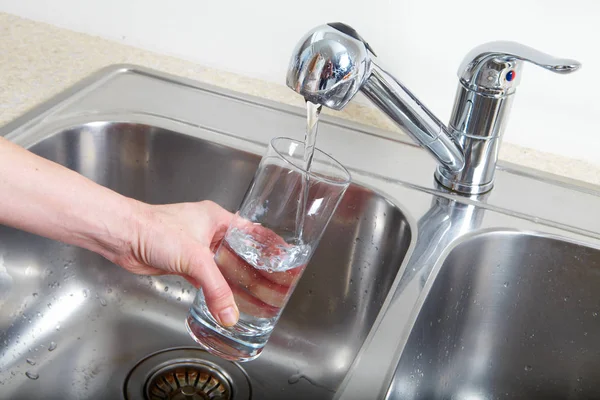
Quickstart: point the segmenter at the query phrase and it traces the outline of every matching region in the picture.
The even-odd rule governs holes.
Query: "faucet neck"
[[[448,128],[400,82],[372,60],[370,73],[360,90],[369,99],[411,137],[432,154],[445,169],[457,173],[464,168],[464,156],[461,148],[450,133]]]

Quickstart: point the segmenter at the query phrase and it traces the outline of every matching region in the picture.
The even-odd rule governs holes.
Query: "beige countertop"
[[[200,66],[194,63],[136,48],[100,38],[59,28],[46,24],[32,21],[0,12],[0,126],[6,123],[85,77],[105,66],[120,63],[136,64],[244,93],[292,105],[303,106],[301,98],[285,86]],[[600,166],[588,162],[542,152],[505,142],[501,148],[500,159],[527,167],[594,184],[600,186]],[[350,120],[396,132],[397,128],[379,111],[355,102],[346,107],[343,112],[325,111]]]

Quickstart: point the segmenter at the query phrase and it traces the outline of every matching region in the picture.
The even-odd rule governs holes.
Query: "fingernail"
[[[236,324],[239,316],[239,314],[236,308],[232,306],[227,308],[219,313],[219,319],[222,325],[227,327],[232,326]]]

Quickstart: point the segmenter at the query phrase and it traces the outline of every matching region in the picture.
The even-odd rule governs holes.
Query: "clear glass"
[[[340,163],[316,148],[309,173],[303,167],[304,143],[286,138],[275,138],[271,142],[265,155],[262,159],[240,207],[215,255],[215,261],[231,287],[240,313],[239,323],[229,329],[218,324],[207,308],[202,290],[198,291],[185,324],[192,338],[210,352],[228,360],[247,361],[254,359],[260,354],[336,209],[350,183],[350,174]]]

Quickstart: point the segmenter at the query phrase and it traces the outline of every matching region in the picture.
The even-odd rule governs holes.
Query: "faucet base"
[[[463,182],[457,181],[456,177],[449,177],[444,174],[451,174],[453,173],[441,167],[438,167],[434,174],[434,176],[437,182],[446,188],[454,192],[465,195],[477,195],[482,194],[488,192],[492,189],[494,184],[493,180],[486,183],[480,184],[471,184]]]

